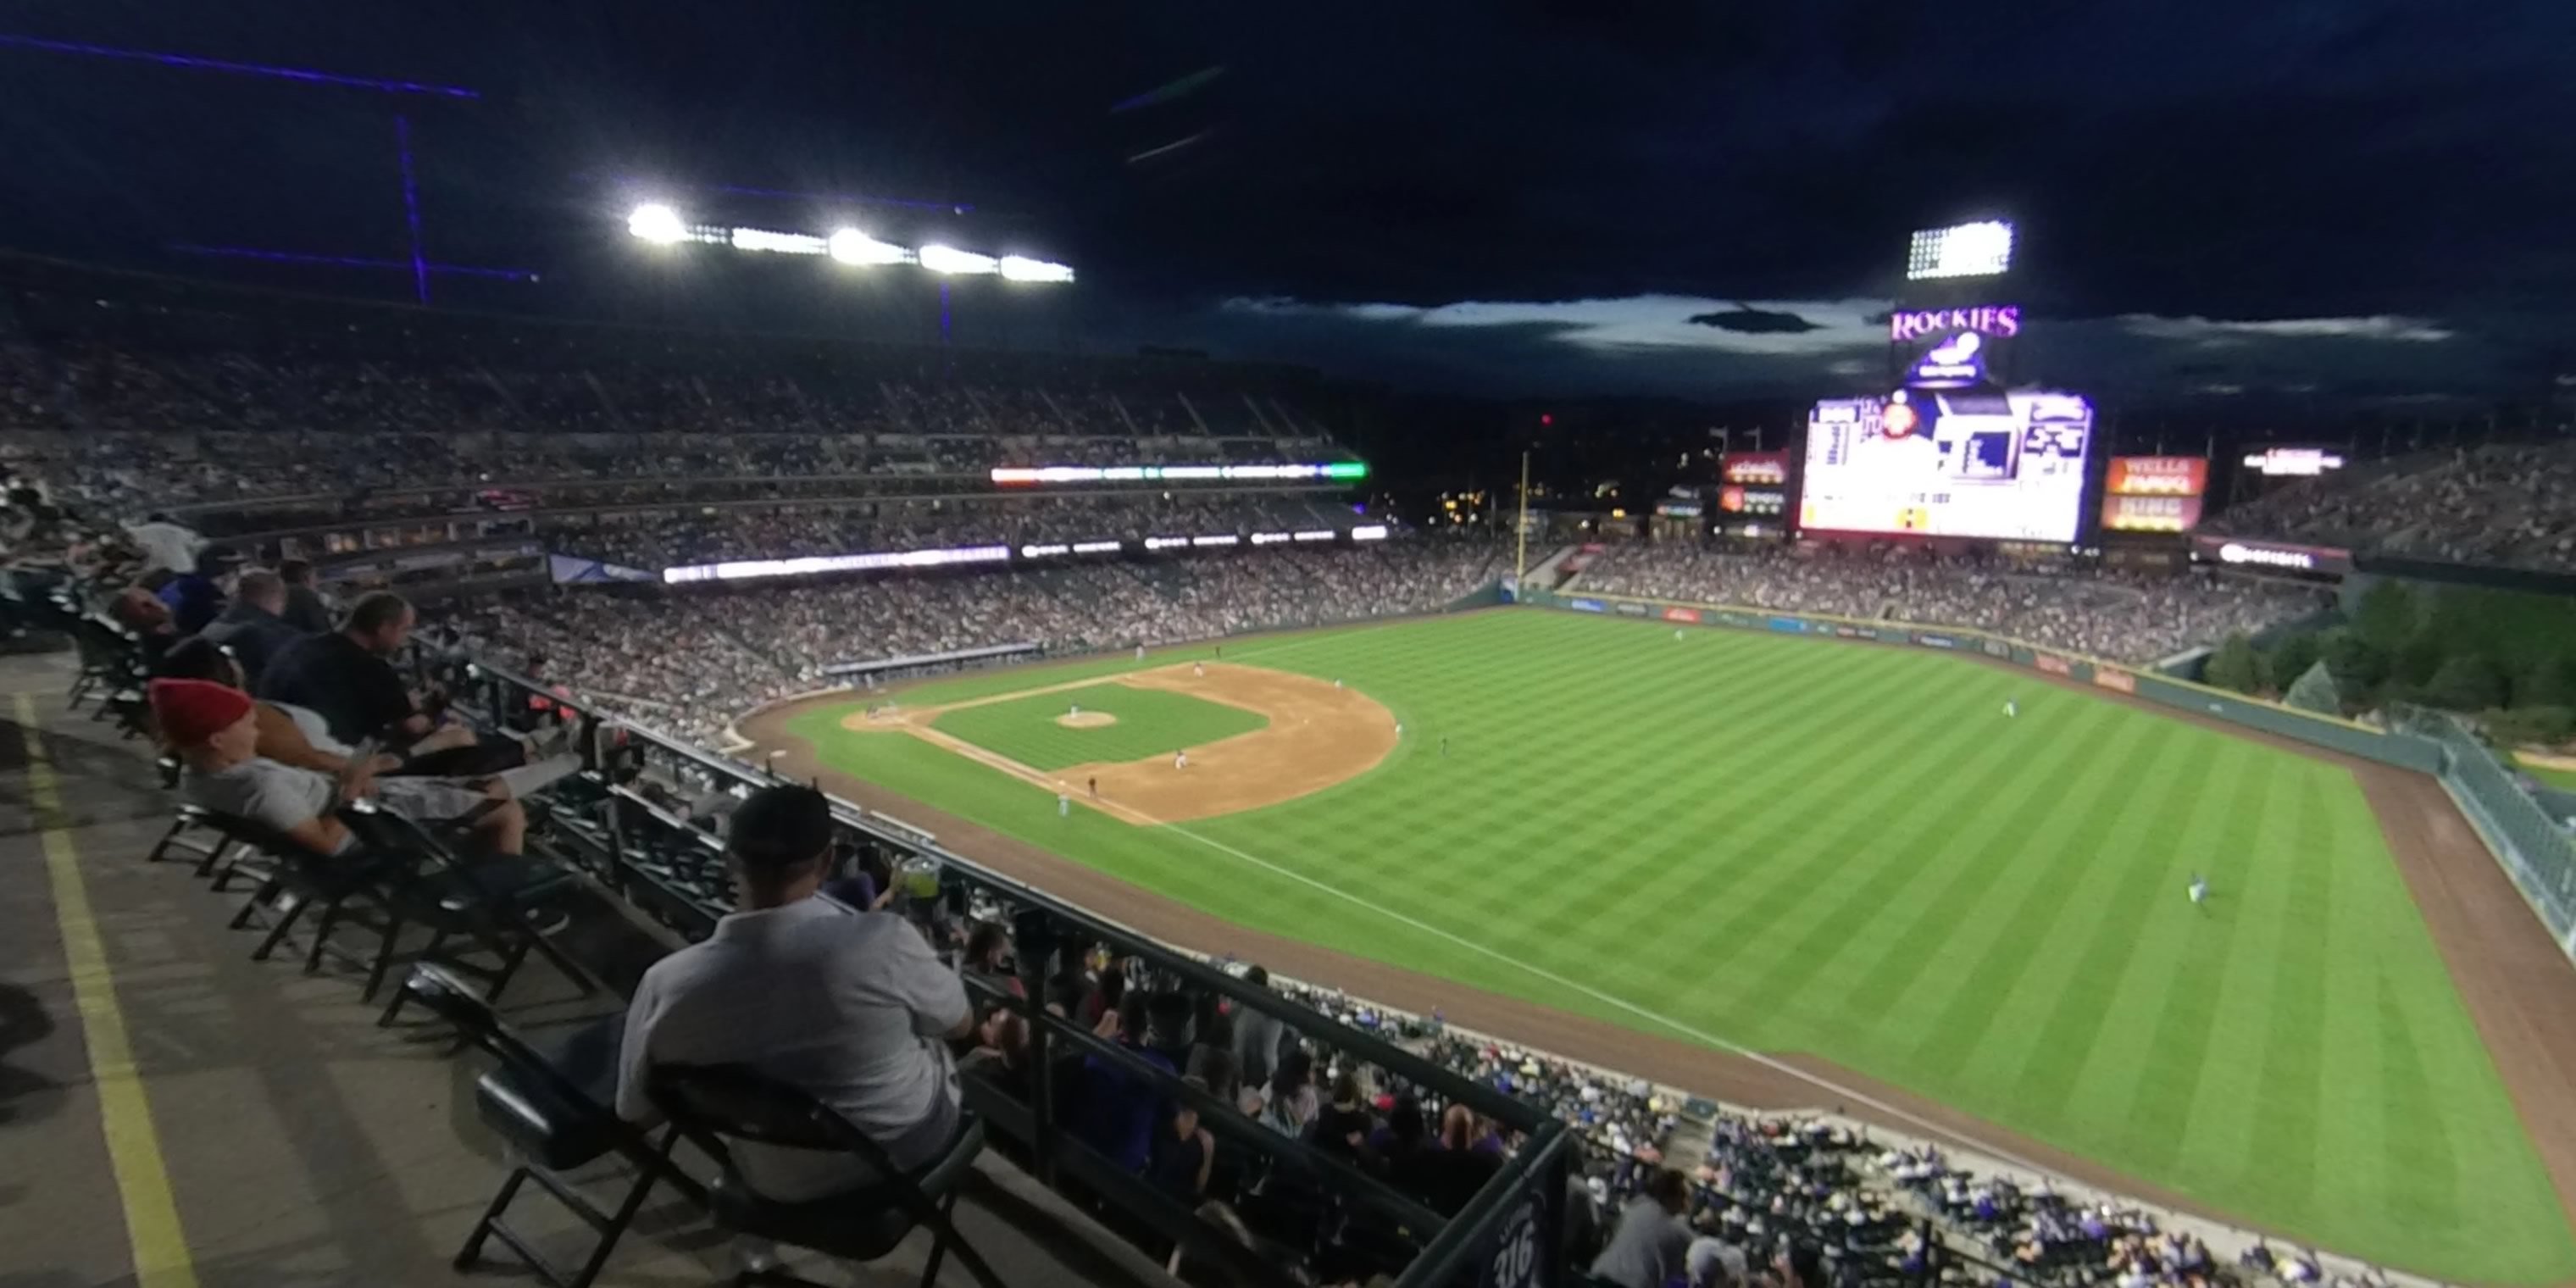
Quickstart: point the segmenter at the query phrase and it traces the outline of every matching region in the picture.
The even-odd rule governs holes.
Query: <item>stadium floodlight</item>
[[[930,271],[943,274],[990,274],[998,271],[999,265],[995,257],[961,250],[935,243],[919,248],[916,258],[921,267]]]
[[[828,239],[828,252],[835,261],[852,265],[894,265],[910,261],[913,254],[902,247],[876,240],[858,229],[845,227],[833,232]]]
[[[786,233],[736,226],[729,231],[728,240],[733,249],[805,255],[823,255],[828,249],[825,238],[808,234]]]
[[[998,270],[1001,276],[1011,281],[1060,283],[1074,281],[1074,272],[1069,266],[1015,255],[1005,255],[999,259]]]
[[[2015,239],[2014,226],[2006,221],[1984,221],[1943,228],[1917,231],[1912,234],[1906,276],[1908,281],[1993,276],[2005,273],[2010,267]]]
[[[655,203],[636,206],[626,222],[630,234],[641,240],[658,244],[675,244],[690,237],[688,229],[678,213],[671,206]]]

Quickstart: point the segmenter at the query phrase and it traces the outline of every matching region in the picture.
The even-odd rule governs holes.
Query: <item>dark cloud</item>
[[[1758,310],[1739,303],[1732,309],[1720,312],[1707,312],[1691,315],[1686,320],[1692,324],[1745,334],[1794,334],[1821,329],[1820,324],[1812,322],[1794,313]]]

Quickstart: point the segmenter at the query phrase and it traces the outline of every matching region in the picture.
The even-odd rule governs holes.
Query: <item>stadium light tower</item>
[[[1906,277],[1910,281],[1999,276],[2010,269],[2015,240],[2015,227],[2007,221],[1991,220],[1913,232],[1909,250]]]
[[[826,242],[829,256],[840,263],[856,266],[901,264],[914,261],[913,253],[902,247],[876,240],[858,229],[844,227],[833,232]]]

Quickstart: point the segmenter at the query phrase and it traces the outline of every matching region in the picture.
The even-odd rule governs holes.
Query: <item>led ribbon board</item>
[[[1100,482],[1218,481],[1356,481],[1368,478],[1368,467],[1360,461],[1306,464],[1180,465],[994,467],[990,472],[990,481],[997,484],[1033,485]]]

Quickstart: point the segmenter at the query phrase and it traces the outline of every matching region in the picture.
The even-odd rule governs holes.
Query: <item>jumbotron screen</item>
[[[2072,542],[2079,529],[2094,411],[2083,397],[2065,393],[1903,390],[1884,398],[1824,401],[1810,412],[1799,527],[1809,530]]]

